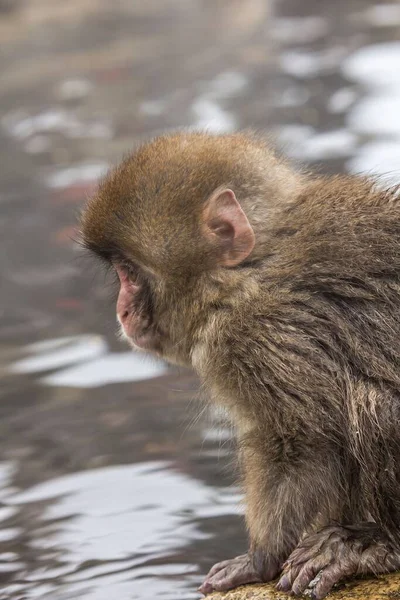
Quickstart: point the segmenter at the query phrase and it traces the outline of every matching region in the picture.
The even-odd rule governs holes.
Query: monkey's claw
[[[249,583],[258,583],[262,581],[255,569],[249,556],[245,554],[232,559],[220,562],[213,566],[202,585],[200,586],[199,591],[205,595],[214,591],[225,591]]]
[[[292,553],[284,566],[282,574],[277,586],[278,590],[288,592],[294,595],[302,594],[308,587],[312,588],[311,597],[315,600],[320,600],[327,595],[335,584],[348,577],[365,573],[380,573],[394,570],[399,561],[398,555],[388,545],[387,541],[376,526],[370,522],[362,525],[345,527],[337,526],[329,526],[316,533],[305,538]]]

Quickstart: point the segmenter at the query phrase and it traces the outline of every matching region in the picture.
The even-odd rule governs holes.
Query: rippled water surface
[[[267,0],[146,0],[70,0],[0,0],[0,298],[0,523],[0,599],[109,600],[198,598],[197,587],[213,562],[243,552],[246,546],[231,433],[221,416],[208,411],[192,373],[168,368],[164,363],[130,353],[115,337],[112,282],[77,249],[75,223],[79,209],[104,172],[140,139],[168,128],[205,125],[213,132],[248,127],[266,129],[295,162],[305,160],[323,172],[341,171],[378,173],[384,182],[400,181],[400,7],[399,2]]]

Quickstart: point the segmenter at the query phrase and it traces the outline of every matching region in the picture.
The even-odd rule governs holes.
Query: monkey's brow
[[[100,259],[107,262],[112,262],[114,258],[117,253],[112,248],[103,246],[97,243],[90,240],[83,239],[82,246],[87,250],[96,256]]]

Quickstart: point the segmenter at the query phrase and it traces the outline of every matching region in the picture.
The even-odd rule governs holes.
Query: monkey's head
[[[243,134],[216,136],[200,133],[180,133],[160,137],[141,147],[110,172],[84,210],[81,223],[83,245],[112,266],[119,279],[119,293],[117,303],[117,317],[124,335],[135,347],[156,353],[174,362],[189,363],[192,346],[206,318],[221,307],[227,308],[235,293],[235,278],[266,252],[265,230],[271,207],[285,200],[295,183],[295,177],[287,167],[279,162],[262,141]]]

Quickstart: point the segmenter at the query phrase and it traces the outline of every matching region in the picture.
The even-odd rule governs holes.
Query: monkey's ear
[[[252,228],[233,191],[229,189],[225,189],[214,192],[205,205],[203,212],[203,224],[205,228],[206,235],[218,249],[219,265],[227,267],[233,267],[240,264],[249,256],[253,249],[255,244],[255,236]]]

